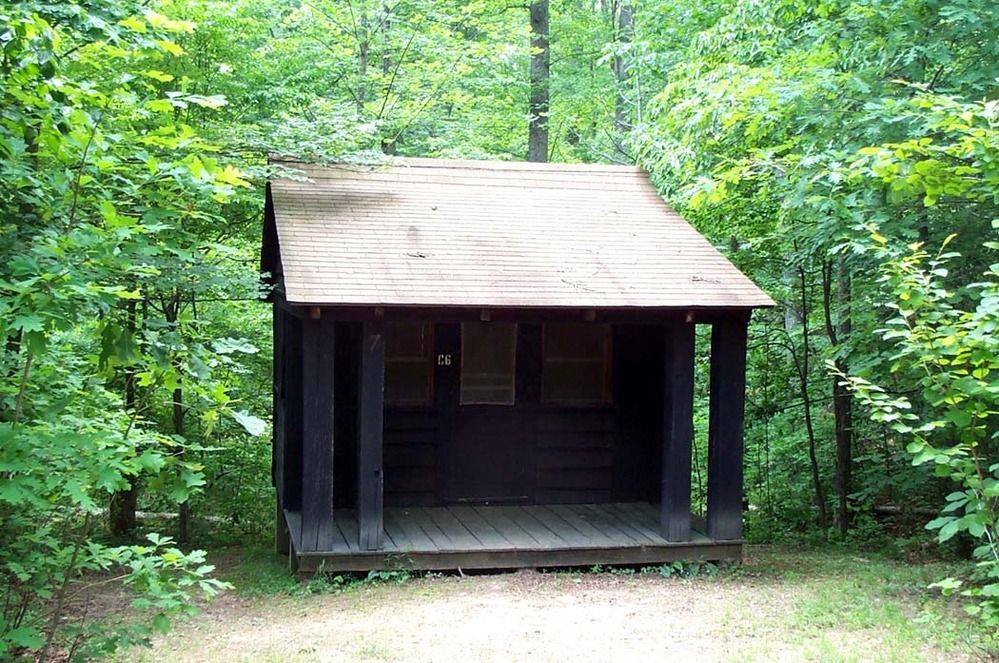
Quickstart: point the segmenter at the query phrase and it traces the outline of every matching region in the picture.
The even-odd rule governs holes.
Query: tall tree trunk
[[[853,428],[851,396],[839,377],[834,376],[832,380],[833,411],[834,415],[836,451],[836,468],[835,485],[837,496],[837,509],[835,523],[838,530],[845,533],[850,525],[848,498],[852,491],[852,444]],[[833,266],[827,262],[823,265],[823,301],[826,331],[832,349],[835,353],[852,331],[850,308],[850,279],[843,255],[836,259],[836,323],[832,317],[833,301]],[[838,370],[845,373],[848,369],[837,356],[835,362]]]
[[[380,120],[388,105],[392,91],[392,84],[394,80],[392,55],[389,47],[391,43],[390,34],[393,22],[392,12],[393,8],[387,1],[383,1],[381,9],[382,13],[382,42],[384,46],[381,61],[381,73],[383,81],[388,81],[383,92],[383,96],[378,116]],[[393,139],[385,135],[380,143],[383,154],[392,155],[396,154],[396,140],[400,137],[396,135]]]
[[[798,267],[800,294],[802,345],[802,351],[800,359],[793,350],[793,344],[791,345],[798,374],[799,393],[802,401],[808,445],[808,450],[817,514],[817,525],[823,529],[828,527],[828,516],[825,496],[821,481],[816,449],[816,439],[811,414],[811,403],[808,387],[809,361],[810,351],[810,334],[808,320],[807,278],[804,268]]]
[[[183,393],[182,387],[177,387],[173,393],[173,429],[175,434],[183,439],[185,433],[184,420]],[[190,538],[190,507],[189,502],[186,498],[179,506],[178,511],[178,542],[184,544],[188,542]],[[183,457],[185,451],[181,451],[179,455]]]
[[[181,439],[185,436],[184,408],[183,399],[183,386],[177,386],[172,393],[172,423],[173,433]],[[178,322],[182,301],[180,292],[174,292],[171,297],[163,302],[164,319],[173,327],[176,332],[180,334]],[[178,543],[184,544],[188,542],[190,537],[190,508],[189,503],[186,499],[178,505]],[[183,445],[177,455],[182,460],[185,453]],[[174,365],[179,374],[179,367],[175,358]]]
[[[531,44],[532,52],[530,72],[529,127],[529,150],[528,161],[533,162],[548,162],[548,137],[549,89],[550,66],[549,31],[549,0],[537,0],[530,5],[530,18],[532,34]]]
[[[129,485],[125,488],[112,494],[109,505],[109,526],[112,533],[117,536],[123,536],[135,529],[137,522],[136,515],[138,490],[137,477],[128,477]],[[129,364],[124,370],[125,409],[129,416],[134,417],[137,405],[135,383],[136,374],[134,365]],[[126,305],[126,329],[128,333],[134,336],[137,329],[136,300],[127,300]]]
[[[615,146],[620,155],[625,155],[621,141],[632,125],[628,116],[628,100],[625,94],[626,87],[631,77],[631,66],[630,59],[618,53],[614,59],[614,71],[617,84],[617,92],[615,102],[615,118],[614,123],[618,138]],[[615,40],[620,45],[627,44],[632,41],[634,34],[634,9],[630,3],[616,0],[613,4],[613,13],[615,24]]]
[[[358,44],[357,59],[357,68],[358,80],[355,95],[355,101],[358,119],[363,119],[365,115],[368,92],[367,74],[370,44],[370,36],[369,23],[366,8],[362,6],[360,10],[361,14],[358,20],[355,36]]]

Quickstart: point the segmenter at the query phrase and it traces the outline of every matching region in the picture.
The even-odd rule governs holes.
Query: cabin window
[[[385,358],[384,395],[385,403],[389,405],[429,405],[432,400],[432,352],[433,346],[432,325],[427,323],[388,322],[385,328]]]
[[[460,404],[479,404],[512,405],[515,401],[515,365],[517,328],[516,324],[492,323],[462,323],[461,383],[460,392]]]
[[[560,323],[544,325],[543,343],[542,401],[551,404],[582,405],[603,405],[610,402],[610,329],[609,325]]]

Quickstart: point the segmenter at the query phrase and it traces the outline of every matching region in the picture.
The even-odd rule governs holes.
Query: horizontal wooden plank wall
[[[598,503],[635,500],[658,502],[662,431],[663,377],[663,328],[656,325],[630,325],[615,329],[613,404],[602,408],[572,408],[540,405],[540,325],[522,325],[518,332],[518,401],[516,415],[531,452],[529,474],[533,480],[529,502],[543,504]],[[384,422],[384,498],[386,506],[437,506],[445,503],[447,481],[440,470],[449,466],[445,455],[451,427],[447,402],[456,395],[457,374],[438,368],[435,380],[436,405],[426,408],[386,407]],[[353,507],[354,499],[344,499],[343,484],[355,481],[356,477],[344,475],[344,466],[350,467],[348,453],[338,446],[337,506]],[[456,325],[437,325],[438,353],[461,351]],[[356,357],[338,355],[342,370],[356,376]],[[351,402],[346,379],[337,406],[346,408],[345,401]],[[355,417],[338,409],[338,427]],[[352,431],[338,429],[338,435],[353,439]]]
[[[661,455],[663,434],[662,411],[664,401],[664,329],[662,325],[629,325],[614,326],[614,405],[618,415],[619,445],[617,449],[614,500],[620,502],[643,501],[654,503],[660,500]]]
[[[434,410],[398,409],[388,408],[385,413],[384,428],[384,454],[385,490],[384,497],[386,506],[434,506],[440,502],[438,495],[437,459],[438,415]]]
[[[611,408],[561,410],[540,409],[535,414],[535,459],[536,503],[541,504],[597,503],[610,502],[613,496],[615,451],[618,441],[617,420]]]

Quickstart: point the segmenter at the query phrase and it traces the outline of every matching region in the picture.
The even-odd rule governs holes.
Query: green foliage
[[[271,398],[269,313],[255,302],[262,192],[269,154],[291,154],[319,160],[377,160],[392,155],[520,159],[526,154],[530,35],[527,9],[505,2],[213,0],[75,0],[0,4],[0,268],[0,562],[6,606],[0,636],[9,648],[45,649],[47,641],[91,641],[104,655],[122,642],[86,625],[55,635],[61,598],[90,572],[147,559],[153,576],[189,578],[178,568],[153,563],[170,544],[105,547],[99,521],[111,495],[137,494],[141,508],[194,513],[194,535],[213,541],[261,540],[273,523],[267,413]],[[993,230],[999,216],[995,96],[999,71],[999,8],[979,1],[725,0],[582,4],[551,0],[551,158],[562,161],[639,161],[691,221],[780,302],[780,309],[756,314],[750,332],[746,444],[747,536],[763,541],[809,532],[841,491],[854,532],[835,539],[883,541],[872,507],[949,505],[934,525],[941,536],[994,536],[995,453],[992,378]],[[868,381],[869,406],[898,418],[852,421],[850,458],[837,458],[837,410],[823,359]],[[695,508],[703,507],[707,416],[699,394],[694,475]],[[938,245],[955,233],[950,245],[963,259],[933,266],[925,254],[883,253],[896,244]],[[634,9],[633,35],[621,33],[620,11]],[[889,258],[897,272],[878,282],[879,263]],[[881,252],[868,250],[870,227],[883,237]],[[875,304],[888,298],[899,306],[890,315]],[[196,571],[205,565],[183,554],[179,562]],[[151,612],[170,614],[176,605],[156,604]],[[360,581],[333,575],[331,587]],[[929,480],[935,470],[955,487]],[[156,594],[153,581],[135,587]],[[846,464],[853,480],[836,477]]]
[[[425,575],[401,568],[391,569],[372,569],[367,574],[333,573],[321,567],[306,584],[300,587],[298,591],[307,594],[324,594],[359,588],[365,586],[388,583],[403,584],[410,580]]]
[[[895,314],[883,336],[895,345],[892,373],[914,372],[924,405],[917,410],[907,396],[893,394],[859,376],[844,378],[852,391],[871,411],[871,417],[907,439],[913,465],[927,465],[958,488],[947,495],[942,515],[926,525],[936,531],[940,544],[964,531],[978,543],[973,555],[978,561],[977,584],[961,592],[981,600],[968,611],[979,615],[991,627],[999,625],[999,467],[999,454],[995,445],[999,367],[999,343],[994,332],[999,324],[999,265],[992,266],[982,282],[973,286],[971,296],[973,307],[961,308],[962,297],[947,288],[942,280],[948,276],[947,264],[958,254],[945,253],[932,257],[917,243],[904,256],[888,249],[882,236],[874,234],[877,250],[885,263],[883,279],[894,297]],[[948,592],[961,588],[963,582],[950,578],[935,585]]]
[[[79,643],[81,658],[104,658],[118,650],[133,646],[149,646],[152,635],[167,633],[173,617],[197,613],[191,601],[194,592],[206,597],[212,597],[220,591],[232,587],[227,583],[208,577],[215,567],[205,563],[205,554],[202,550],[186,553],[173,546],[172,539],[153,534],[148,534],[149,545],[136,545],[104,548],[96,554],[91,543],[91,553],[99,562],[99,570],[122,569],[122,575],[116,579],[136,594],[129,606],[140,614],[152,615],[148,623],[127,621],[119,617],[95,626],[85,624],[68,629],[66,635]]]
[[[681,577],[692,579],[699,577],[710,577],[715,575],[719,568],[714,564],[710,562],[705,563],[695,562],[685,562],[677,560],[673,562],[651,567],[644,567],[640,570],[643,574],[654,573],[666,578],[675,577]]]
[[[908,104],[898,109],[900,118],[911,121],[917,128],[918,134],[908,140],[860,150],[863,168],[885,183],[889,197],[899,201],[921,199],[925,207],[957,200],[979,206],[996,205],[999,188],[999,167],[994,160],[999,148],[999,101],[967,102],[955,97],[921,93]]]
[[[262,544],[233,551],[226,550],[227,554],[238,553],[238,563],[231,565],[224,575],[225,579],[232,584],[237,594],[251,597],[292,594],[300,589],[301,585],[289,570],[287,557],[274,552],[273,545]]]
[[[21,3],[3,6],[0,142],[0,250],[10,258],[0,268],[0,336],[4,343],[0,372],[0,513],[4,524],[0,560],[4,609],[0,619],[0,645],[7,654],[34,649],[42,659],[54,656],[59,645],[84,656],[92,644],[103,653],[134,636],[101,637],[88,626],[64,621],[65,600],[90,572],[118,570],[118,579],[137,594],[135,607],[148,609],[153,628],[166,629],[169,616],[187,609],[193,591],[211,596],[222,586],[208,578],[202,552],[182,553],[168,539],[150,535],[152,545],[107,546],[98,538],[98,521],[109,496],[141,481],[171,505],[185,501],[204,484],[201,466],[187,455],[198,444],[180,431],[156,425],[164,399],[184,388],[197,396],[188,400],[208,429],[233,404],[223,385],[212,379],[212,367],[226,357],[187,331],[180,293],[229,291],[233,284],[217,268],[228,250],[205,232],[219,219],[217,211],[247,181],[180,117],[194,108],[217,108],[225,100],[167,86],[174,78],[163,69],[184,51],[173,39],[194,26],[157,13],[158,4],[123,1],[92,6],[84,3]]]
[[[628,566],[621,567],[615,566],[594,565],[588,569],[589,573],[597,574],[604,573],[629,576],[638,573],[645,575],[658,575],[664,578],[681,577],[689,579],[715,576],[719,568],[711,562],[701,562],[677,560],[653,566],[647,566],[639,568]]]
[[[409,580],[412,576],[411,572],[403,569],[397,570],[370,570],[365,579],[366,582],[388,582],[403,583]]]
[[[963,0],[930,3],[892,2],[757,0],[751,2],[645,3],[639,12],[640,76],[659,71],[659,87],[645,88],[641,120],[628,143],[674,204],[778,301],[783,311],[754,316],[747,388],[746,486],[750,502],[763,510],[750,518],[749,536],[780,536],[782,527],[798,531],[822,522],[822,512],[832,510],[840,530],[878,504],[923,507],[942,497],[923,469],[910,467],[905,447],[879,423],[862,421],[838,400],[822,362],[828,358],[842,371],[861,374],[901,391],[912,388],[912,378],[887,372],[889,348],[875,331],[886,323],[877,276],[877,256],[864,250],[865,227],[873,222],[891,242],[938,244],[955,232],[954,248],[964,255],[946,281],[958,290],[975,281],[992,260],[982,243],[991,239],[983,222],[996,218],[994,159],[994,103],[971,101],[996,96],[998,12],[994,6]]]
[[[281,50],[284,67],[295,67],[294,77],[307,76],[298,90],[311,92],[311,100],[303,99],[301,109],[293,109],[285,118],[293,118],[303,111],[313,118],[349,118],[352,126],[361,127],[366,140],[358,146],[399,154],[429,156],[519,156],[526,148],[526,121],[518,137],[519,114],[527,111],[527,11],[497,11],[493,3],[484,1],[465,3],[406,0],[391,5],[369,0],[342,2],[319,2],[301,5],[283,13],[279,25],[280,37],[266,47]],[[476,103],[479,98],[490,98],[490,109]]]

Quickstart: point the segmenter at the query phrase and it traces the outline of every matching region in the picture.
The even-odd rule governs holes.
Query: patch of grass
[[[393,652],[385,646],[378,643],[365,642],[358,650],[356,654],[359,660],[392,660],[395,658]]]
[[[657,574],[665,578],[676,577],[691,579],[702,577],[708,578],[716,576],[718,572],[718,566],[710,562],[691,562],[675,561],[671,563],[665,563],[661,565],[641,568],[641,573],[646,574]]]
[[[289,568],[287,557],[276,553],[272,549],[261,547],[244,548],[237,563],[223,574],[224,579],[233,584],[237,594],[244,596],[297,596],[332,593],[362,586],[384,583],[404,583],[409,580],[424,577],[433,577],[440,574],[410,571],[403,568],[371,571],[366,574],[345,572],[335,573],[320,569],[313,578],[303,583],[296,579]]]
[[[244,549],[237,565],[225,573],[224,579],[233,584],[236,593],[245,596],[290,595],[300,591],[301,585],[295,578],[289,569],[287,557],[277,554],[270,548],[254,547]]]
[[[606,565],[598,564],[586,567],[544,567],[537,570],[545,574],[574,576],[582,574],[622,576],[647,575],[659,575],[665,578],[675,577],[688,579],[714,577],[718,574],[719,566],[711,562],[677,561],[648,566],[630,565]]]
[[[714,653],[717,660],[882,661],[886,662],[983,660],[991,656],[989,635],[962,611],[960,602],[928,588],[931,582],[961,569],[960,565],[937,562],[909,566],[887,555],[865,554],[836,547],[747,547],[743,565],[720,565],[706,583],[707,565],[672,564],[642,567],[593,567],[557,570],[541,575],[526,573],[502,579],[421,574],[401,567],[365,574],[320,573],[311,583],[295,582],[283,558],[259,547],[226,553],[226,578],[236,584],[238,594],[264,598],[235,602],[240,620],[281,618],[308,624],[331,609],[352,613],[354,622],[340,648],[353,660],[423,660],[395,648],[398,638],[377,631],[386,618],[381,606],[392,605],[425,623],[420,613],[425,600],[445,600],[456,590],[475,608],[481,598],[488,609],[496,598],[512,606],[568,608],[564,599],[581,583],[610,612],[634,599],[636,608],[650,596],[683,597],[682,603],[667,606],[673,613],[698,619],[705,645],[722,641],[731,645]],[[170,646],[194,646],[212,634],[199,632],[199,637],[170,639]],[[318,652],[306,647],[280,660],[316,660]],[[413,635],[415,646],[433,648],[433,625],[429,636]],[[265,645],[242,660],[269,660]],[[681,579],[675,593],[659,576]]]
[[[889,554],[858,554],[836,546],[790,547],[750,546],[744,564],[716,566],[702,563],[674,563],[642,567],[597,566],[584,568],[550,570],[551,590],[559,591],[565,584],[582,582],[590,575],[679,578],[688,581],[709,578],[722,584],[759,586],[761,591],[782,596],[781,603],[791,606],[763,619],[752,606],[733,606],[733,613],[723,618],[724,629],[751,637],[750,648],[765,659],[768,650],[779,658],[790,650],[794,656],[816,661],[905,661],[922,658],[939,658],[939,652],[962,652],[973,657],[986,657],[996,645],[975,621],[967,618],[958,600],[928,588],[933,581],[962,571],[960,564],[936,561],[915,565],[902,563]],[[322,572],[305,584],[294,579],[285,558],[259,546],[238,552],[222,577],[235,585],[236,594],[253,597],[337,594],[384,585],[414,585],[413,580],[437,578],[440,574],[411,571],[403,559],[397,568],[360,574]],[[392,652],[374,646],[355,653],[359,659],[390,659]],[[433,591],[435,582],[418,582],[413,592]],[[770,642],[782,643],[772,652]]]
[[[842,639],[853,641],[852,652],[863,651],[856,643],[866,640],[877,643],[877,650],[860,657],[866,660],[908,661],[922,648],[937,648],[944,651],[970,651],[988,646],[989,637],[976,622],[965,618],[960,603],[928,588],[933,581],[956,572],[956,565],[940,562],[909,566],[883,556],[846,554],[838,550],[809,549],[781,550],[755,549],[750,562],[730,575],[734,581],[747,576],[784,583],[794,588],[796,596],[786,624],[809,660],[832,661],[859,660],[853,654],[843,655]]]

